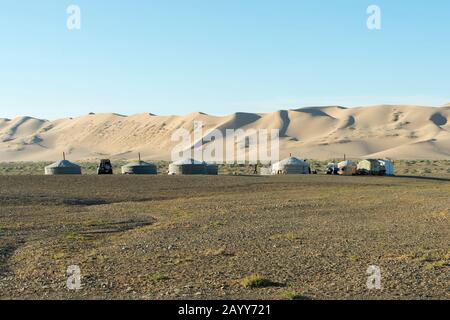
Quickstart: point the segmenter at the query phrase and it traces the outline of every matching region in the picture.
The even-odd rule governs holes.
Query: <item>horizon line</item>
[[[184,117],[195,114],[217,117],[223,117],[235,114],[267,114],[285,111],[296,111],[306,109],[332,108],[349,109],[365,108],[384,107],[407,107],[430,108],[443,108],[450,107],[450,103],[439,106],[407,104],[380,104],[356,106],[328,105],[315,105],[281,109],[274,109],[273,111],[259,112],[253,112],[237,111],[230,113],[220,115],[202,112],[203,111],[194,111],[184,114],[156,114],[149,112],[139,112],[131,114],[123,114],[115,112],[92,112],[76,115],[71,115],[50,119],[50,118],[26,115],[17,115],[12,118],[4,117],[0,117],[1,120],[11,121],[18,118],[31,118],[39,120],[52,121],[63,119],[68,119],[79,118],[87,116],[102,115],[112,115],[122,117],[131,117],[144,114],[154,117]]]

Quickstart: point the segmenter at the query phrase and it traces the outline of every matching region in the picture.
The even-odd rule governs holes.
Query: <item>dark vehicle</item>
[[[326,170],[327,175],[338,175],[339,170],[337,165],[334,163],[329,163],[327,166],[327,172]]]
[[[97,168],[97,174],[100,175],[108,175],[113,174],[113,170],[111,162],[109,159],[102,159],[100,162],[99,166]]]

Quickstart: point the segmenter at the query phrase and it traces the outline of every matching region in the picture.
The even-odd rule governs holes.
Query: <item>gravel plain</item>
[[[273,177],[243,176],[204,176],[180,177],[158,176],[79,176],[63,177],[29,176],[0,176],[0,299],[450,299],[450,178],[402,177],[346,177],[313,175]],[[82,286],[81,290],[68,290],[67,285],[67,268],[72,265],[80,266]],[[381,290],[368,290],[367,285],[367,270],[372,265],[381,269]]]

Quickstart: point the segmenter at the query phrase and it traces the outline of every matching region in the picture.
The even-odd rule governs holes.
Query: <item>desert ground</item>
[[[0,299],[370,299],[450,299],[450,177],[446,163],[440,164],[438,173],[417,172],[416,176],[382,177],[349,177],[318,175],[268,177],[239,175],[201,176],[65,176],[16,175],[12,169],[8,175],[0,175]],[[78,265],[81,270],[82,290],[74,291],[66,289],[66,270],[69,265]],[[372,265],[381,267],[382,290],[367,290],[367,268]],[[423,167],[433,168],[432,163]]]

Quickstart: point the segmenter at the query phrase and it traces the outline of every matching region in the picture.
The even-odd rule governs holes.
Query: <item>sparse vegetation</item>
[[[277,284],[270,280],[259,275],[252,275],[239,280],[239,283],[242,287],[247,288],[263,288],[267,287],[276,286]]]
[[[85,237],[81,234],[77,232],[68,232],[67,234],[66,232],[65,238],[68,240],[73,240],[80,241],[85,240]]]
[[[444,179],[404,177],[342,177],[321,175],[266,177],[239,176],[149,177],[114,176],[110,177],[86,176],[54,177],[8,175],[0,177],[0,268],[2,275],[0,298],[9,299],[46,298],[171,299],[203,297],[213,299],[358,299],[383,298],[387,299],[428,297],[438,299],[450,298],[447,284],[450,276],[448,244],[450,240],[448,230],[450,182]],[[66,270],[68,265],[79,265],[83,276],[83,289],[79,293],[66,290]],[[382,269],[382,291],[366,290],[367,267],[378,264]]]
[[[153,274],[151,278],[153,279],[151,280],[158,281],[165,281],[170,280],[170,277],[168,275],[161,273],[156,273],[154,274]]]
[[[294,232],[286,232],[288,233],[278,234],[273,235],[269,238],[272,240],[282,240],[295,241],[301,239],[300,235]]]
[[[65,258],[66,254],[63,252],[57,252],[53,255],[53,259],[57,260],[61,260],[61,259]]]
[[[286,300],[310,300],[310,298],[303,296],[299,294],[297,294],[295,290],[290,290],[283,292],[281,295],[281,299]]]
[[[440,260],[442,261],[435,261],[428,264],[427,264],[426,268],[429,269],[433,269],[438,268],[436,269],[450,267],[450,262],[448,261]]]

